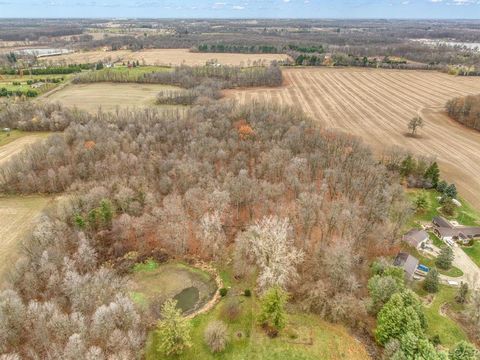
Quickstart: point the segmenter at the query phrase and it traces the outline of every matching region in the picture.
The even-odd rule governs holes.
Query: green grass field
[[[440,286],[440,289],[438,293],[434,295],[433,301],[428,305],[424,307],[425,314],[427,319],[428,325],[426,332],[428,337],[430,338],[436,335],[439,335],[442,345],[448,348],[463,340],[468,340],[466,334],[460,326],[455,321],[448,317],[445,313],[441,313],[441,307],[446,303],[451,311],[460,311],[464,308],[455,302],[455,295],[457,290],[458,289],[446,286]],[[416,291],[420,296],[425,295],[424,289],[416,289]]]
[[[476,265],[480,267],[480,240],[479,242],[478,240],[474,242],[473,246],[468,246],[462,247],[462,248],[467,255],[476,263]]]
[[[350,335],[343,326],[328,323],[313,315],[302,314],[295,312],[289,313],[287,326],[277,338],[271,339],[263,331],[256,320],[259,309],[259,302],[254,293],[251,297],[243,297],[243,291],[247,288],[252,290],[255,286],[253,278],[241,281],[235,280],[228,268],[219,267],[220,275],[226,287],[230,288],[226,297],[211,311],[197,316],[191,320],[192,328],[192,347],[176,359],[193,360],[223,359],[228,360],[246,359],[271,360],[349,359],[356,360],[370,359],[367,352],[361,343]],[[225,322],[228,327],[230,341],[226,349],[218,354],[212,354],[208,347],[204,342],[203,332],[209,322],[218,318]],[[158,339],[152,330],[147,341],[146,359],[149,360],[166,358],[157,350]],[[227,303],[227,301],[238,300],[241,311],[238,317],[232,320],[228,319],[223,310]]]
[[[431,222],[432,218],[439,215],[451,220],[457,220],[461,225],[474,226],[480,225],[480,213],[464,200],[461,198],[459,199],[463,206],[458,208],[454,216],[447,216],[439,211],[441,206],[437,197],[441,195],[435,190],[429,190],[407,189],[407,197],[413,202],[416,197],[420,192],[424,191],[427,195],[429,206],[424,211],[415,213],[409,223],[409,227],[417,227],[420,223]]]
[[[29,134],[28,132],[24,132],[17,130],[12,130],[9,132],[0,132],[0,146],[1,146],[5,145],[22,137]]]

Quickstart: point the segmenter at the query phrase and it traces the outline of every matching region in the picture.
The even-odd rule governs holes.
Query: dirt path
[[[446,101],[453,97],[480,93],[480,79],[472,77],[457,77],[433,71],[408,71],[353,68],[338,69],[332,68],[296,68],[284,70],[285,84],[282,88],[263,89],[230,90],[225,93],[241,102],[265,99],[299,107],[322,125],[358,135],[371,145],[379,155],[391,146],[403,147],[416,154],[436,157],[441,166],[442,175],[447,181],[455,182],[461,193],[475,208],[480,209],[480,132],[469,129],[448,118],[443,111]],[[423,117],[426,124],[417,139],[406,136],[408,121],[418,113]]]
[[[35,134],[31,135],[27,135],[20,138],[5,145],[0,147],[0,166],[7,161],[13,156],[21,152],[25,147],[34,143],[40,139],[45,137],[45,134]]]

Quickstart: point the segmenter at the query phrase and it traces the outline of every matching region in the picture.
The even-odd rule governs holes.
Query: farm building
[[[407,253],[401,252],[399,253],[398,253],[394,261],[393,265],[396,266],[400,267],[404,269],[406,279],[408,280],[412,280],[415,273],[419,264],[419,260],[416,258]]]
[[[480,238],[480,227],[475,227],[456,225],[453,224],[446,219],[442,217],[438,216],[433,218],[432,222],[434,231],[437,236],[443,240],[447,242],[452,241],[457,241],[463,244],[467,243],[471,240],[476,238]]]
[[[423,230],[415,229],[413,229],[409,231],[403,236],[403,241],[413,247],[417,249],[420,249],[424,247],[429,238],[429,236],[427,232]]]

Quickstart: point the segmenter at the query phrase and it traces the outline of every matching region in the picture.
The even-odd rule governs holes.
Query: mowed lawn
[[[41,212],[51,200],[47,197],[37,196],[27,196],[25,197],[11,196],[0,197],[0,284],[2,283],[7,272],[16,260],[22,239],[32,230],[32,226],[35,220]]]
[[[474,246],[468,246],[462,247],[462,248],[467,255],[474,261],[476,265],[480,267],[480,240],[476,240],[473,245]]]
[[[231,271],[228,267],[220,267],[219,272],[225,287],[229,289],[226,297],[221,299],[219,303],[209,312],[201,314],[190,320],[192,325],[192,346],[175,359],[192,360],[207,360],[211,359],[234,360],[329,360],[366,360],[370,358],[363,344],[349,333],[346,328],[338,324],[332,324],[322,320],[316,315],[305,314],[294,311],[287,313],[287,325],[277,338],[269,338],[259,324],[258,317],[260,310],[260,302],[255,292],[249,297],[243,295],[245,289],[255,289],[255,277],[238,280],[233,277]],[[212,320],[222,320],[228,327],[229,342],[225,350],[217,354],[213,354],[204,341],[204,330]],[[158,339],[153,330],[149,335],[146,351],[146,360],[153,360],[166,358],[158,351]],[[237,302],[239,311],[236,317],[228,316],[227,305],[233,301]]]
[[[58,102],[68,107],[75,107],[79,109],[91,112],[97,112],[100,108],[104,111],[113,111],[119,108],[127,108],[151,106],[155,105],[155,100],[157,95],[161,90],[170,89],[174,90],[179,88],[170,86],[155,84],[119,83],[91,83],[87,84],[80,84],[70,85],[52,94],[44,100],[51,102]],[[162,108],[179,108],[172,106],[170,107],[162,106]]]
[[[432,302],[424,307],[428,326],[426,333],[429,338],[439,335],[442,346],[449,348],[463,340],[468,340],[467,335],[459,325],[447,315],[446,310],[447,305],[451,312],[452,311],[458,312],[463,310],[463,307],[455,302],[456,288],[445,286],[440,286],[439,292],[435,294]],[[416,291],[422,296],[426,293],[421,289]]]

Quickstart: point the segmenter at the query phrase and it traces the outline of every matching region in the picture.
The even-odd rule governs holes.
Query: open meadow
[[[189,49],[148,49],[134,52],[128,50],[106,51],[99,50],[95,51],[80,52],[50,57],[46,58],[46,62],[74,64],[83,63],[91,63],[105,60],[106,59],[113,63],[132,61],[138,61],[143,64],[148,65],[155,65],[174,66],[183,65],[196,66],[203,65],[207,62],[215,59],[219,64],[226,65],[247,66],[256,63],[263,63],[268,64],[272,61],[277,60],[285,60],[289,56],[285,54],[246,54],[224,53],[194,53],[189,51]]]
[[[9,137],[4,133],[0,134],[0,165],[9,160],[13,156],[19,153],[26,147],[47,136],[47,133],[37,132],[39,133],[23,132],[13,130]]]
[[[321,124],[330,128],[334,128],[360,136],[380,154],[390,146],[400,146],[414,153],[429,156],[436,156],[441,165],[442,173],[447,180],[455,182],[463,196],[478,208],[480,200],[480,132],[469,129],[448,118],[443,109],[446,101],[457,96],[480,93],[480,81],[474,77],[456,77],[438,72],[415,71],[379,70],[355,68],[338,69],[332,68],[298,68],[296,69],[284,69],[284,87],[274,89],[262,88],[243,90],[230,90],[226,93],[241,102],[258,101],[275,101],[283,104],[300,107]],[[418,114],[425,120],[425,126],[415,138],[408,136],[407,123]]]
[[[79,109],[91,112],[95,112],[100,108],[104,111],[112,111],[118,108],[139,107],[143,106],[154,105],[157,94],[162,90],[171,89],[176,89],[175,87],[155,84],[117,83],[93,83],[89,84],[83,84],[69,85],[43,99],[50,102],[58,102],[67,107],[76,107]],[[175,108],[172,106],[162,106],[166,108]]]
[[[23,197],[15,196],[7,196],[5,197],[0,197],[0,287],[3,282],[5,275],[11,266],[15,263],[16,257],[20,247],[20,243],[32,228],[32,225],[39,214],[48,204],[49,198],[38,196],[27,196]]]

